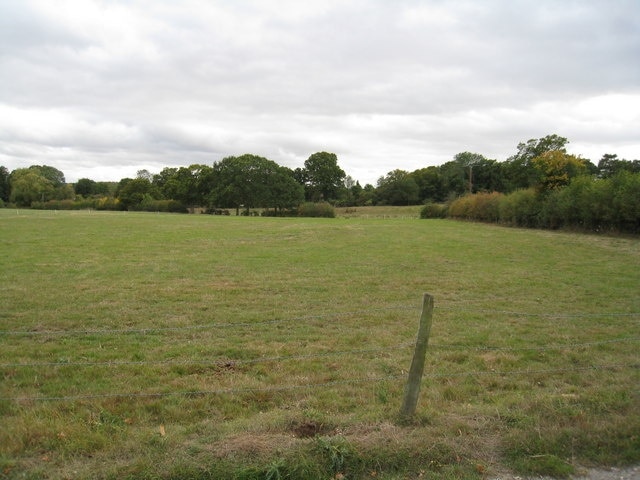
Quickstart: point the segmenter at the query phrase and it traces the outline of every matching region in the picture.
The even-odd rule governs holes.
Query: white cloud
[[[301,166],[309,154],[322,150],[336,152],[344,170],[362,183],[372,183],[395,167],[410,170],[448,161],[459,151],[472,151],[502,160],[514,152],[518,142],[554,133],[569,137],[572,149],[592,159],[608,152],[631,158],[640,158],[638,104],[640,92],[640,5],[633,0],[531,1],[428,1],[336,0],[320,2],[246,0],[235,2],[194,0],[62,1],[0,2],[0,163],[11,169],[34,164],[54,164],[72,180],[93,173],[96,179],[116,180],[143,167],[156,172],[165,166],[211,163],[229,154],[256,153],[291,167]]]

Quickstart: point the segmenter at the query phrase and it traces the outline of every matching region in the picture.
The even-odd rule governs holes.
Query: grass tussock
[[[637,330],[640,308],[640,246],[639,239],[531,231],[386,214],[327,220],[306,218],[263,218],[156,215],[134,213],[1,211],[0,218],[2,288],[0,292],[0,478],[160,478],[274,478],[483,478],[509,469],[521,475],[568,476],[581,467],[640,463],[640,410]],[[410,423],[399,423],[398,418],[424,291],[433,294],[436,306],[418,410]]]

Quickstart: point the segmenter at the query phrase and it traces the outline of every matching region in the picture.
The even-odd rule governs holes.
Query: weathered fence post
[[[434,305],[433,297],[429,294],[425,292],[423,300],[423,306],[419,326],[415,350],[409,373],[408,380],[405,389],[404,399],[400,414],[401,420],[409,420],[415,413],[420,390],[421,382],[424,369],[426,353],[432,321],[432,316]]]

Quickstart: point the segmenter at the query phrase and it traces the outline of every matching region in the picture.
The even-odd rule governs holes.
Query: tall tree
[[[306,198],[311,201],[333,201],[338,198],[340,190],[344,187],[343,183],[346,176],[345,172],[339,167],[336,154],[325,152],[318,152],[313,154],[305,161],[303,178],[305,181],[305,190]]]
[[[623,159],[619,159],[617,154],[604,154],[597,166],[597,173],[600,178],[609,178],[622,171],[627,171],[633,173],[640,173],[640,161],[638,160],[631,161]]]
[[[297,205],[303,199],[302,188],[293,177],[293,172],[266,158],[250,154],[246,154],[238,157],[233,156],[227,157],[213,165],[213,171],[208,178],[211,185],[210,206],[216,207],[235,208],[237,213],[242,207],[247,211],[252,208],[271,207],[278,209]]]
[[[15,169],[11,174],[10,183],[11,181],[11,188],[10,201],[20,206],[30,206],[35,202],[45,202],[53,198],[55,190],[52,181],[42,175],[38,169],[31,168]]]
[[[446,192],[444,192],[442,177],[440,172],[440,168],[435,166],[430,166],[412,172],[411,174],[419,188],[419,197],[422,202],[426,201],[437,202],[445,201],[446,196]]]
[[[551,134],[539,139],[531,139],[526,142],[522,142],[517,145],[518,150],[516,154],[508,158],[503,167],[506,182],[505,189],[511,191],[521,188],[527,188],[533,186],[537,181],[538,175],[532,163],[533,159],[540,156],[546,152],[555,151],[566,153],[566,144],[570,142],[564,137],[559,136],[555,134]]]
[[[532,160],[532,164],[538,175],[537,187],[539,191],[546,192],[567,186],[572,178],[587,173],[587,169],[584,161],[577,157],[558,150],[554,150],[545,152]]]
[[[59,170],[54,167],[45,165],[33,165],[28,168],[37,172],[43,177],[50,181],[54,188],[62,187],[66,182],[65,177],[63,172]]]
[[[93,180],[87,178],[83,178],[78,180],[74,186],[75,193],[84,197],[89,197],[97,193],[98,188],[97,183]]]
[[[376,195],[378,203],[389,205],[409,205],[419,203],[419,188],[413,177],[407,171],[396,169],[378,180]]]
[[[200,187],[201,186],[200,177],[203,172],[211,167],[195,164],[188,167],[172,168],[167,167],[158,174],[153,176],[153,184],[159,188],[164,198],[176,200],[186,206],[196,206],[203,205],[205,196]]]
[[[0,166],[0,199],[4,202],[9,202],[11,188],[10,181],[10,174],[7,168],[3,166]]]
[[[138,177],[134,179],[126,178],[121,180],[116,194],[123,208],[129,210],[137,210],[145,198],[148,197],[159,200],[160,196],[158,189],[146,178]]]

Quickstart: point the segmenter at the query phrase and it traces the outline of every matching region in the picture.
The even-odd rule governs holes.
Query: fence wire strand
[[[186,331],[197,331],[201,330],[256,327],[294,322],[310,321],[329,318],[338,318],[357,315],[372,314],[389,311],[419,311],[418,306],[392,306],[373,309],[359,310],[340,312],[331,312],[319,314],[261,320],[253,322],[228,322],[190,325],[175,327],[155,327],[133,328],[104,329],[36,330],[0,330],[0,336],[71,336],[94,335],[115,335],[138,334],[167,333]],[[444,310],[456,312],[470,312],[477,313],[507,315],[515,317],[532,317],[558,319],[596,318],[635,317],[640,317],[640,312],[606,312],[591,314],[538,313],[518,312],[503,310],[493,310],[473,309],[447,305],[443,306],[434,306],[435,310]]]
[[[145,361],[116,361],[93,362],[89,361],[85,362],[68,362],[64,361],[52,362],[36,362],[10,363],[0,364],[0,368],[33,367],[57,367],[66,366],[83,367],[104,366],[109,367],[116,366],[139,365],[157,365],[161,366],[190,365],[211,365],[224,366],[230,364],[237,365],[276,362],[322,358],[337,356],[353,355],[375,353],[392,350],[397,350],[413,346],[413,341],[400,344],[375,348],[334,351],[309,354],[284,356],[264,357],[252,359],[235,359],[227,357],[209,360],[203,359],[167,360]]]
[[[349,384],[368,383],[376,384],[381,382],[402,379],[406,377],[404,373],[391,375],[364,377],[356,377],[325,382],[299,385],[287,385],[267,387],[228,388],[220,389],[164,392],[147,392],[113,393],[41,397],[26,396],[22,397],[0,397],[0,401],[29,402],[72,401],[119,398],[157,398],[179,396],[187,397],[221,395],[238,395],[250,393],[258,393],[287,391],[307,389],[311,390]],[[552,374],[595,370],[615,370],[623,368],[640,368],[640,363],[624,364],[594,365],[559,369],[533,369],[506,371],[491,370],[483,371],[473,371],[446,373],[424,373],[423,378],[447,378],[488,375],[507,376],[511,375],[528,376],[539,374]]]
[[[302,354],[241,359],[226,358],[204,359],[130,360],[93,361],[17,362],[0,364],[0,368],[45,367],[108,367],[153,365],[160,366],[191,365],[208,365],[217,366],[253,364],[327,358],[337,356],[373,354],[394,349],[401,349],[413,346],[415,342],[406,342],[390,346]],[[0,337],[31,336],[63,336],[141,334],[189,331],[200,331],[208,329],[246,328],[358,315],[368,315],[396,310],[415,311],[420,309],[415,306],[391,306],[382,308],[341,312],[334,312],[285,318],[276,318],[253,322],[236,322],[201,324],[177,327],[65,330],[0,330]],[[27,402],[50,401],[71,401],[113,398],[151,398],[155,397],[221,395],[225,394],[236,395],[257,392],[272,392],[308,389],[327,388],[344,384],[375,383],[405,378],[404,370],[401,374],[347,378],[317,383],[263,387],[227,388],[204,390],[163,392],[96,393],[62,396],[0,396],[1,401]],[[429,349],[440,350],[494,351],[522,352],[529,351],[544,351],[587,348],[603,345],[639,341],[640,336],[628,336],[578,343],[560,343],[536,346],[510,347],[476,345],[436,344],[429,345]],[[640,363],[578,366],[567,368],[534,369],[505,371],[489,370],[458,372],[425,373],[422,377],[431,379],[489,375],[509,376],[516,375],[554,374],[558,373],[628,368],[639,369]],[[588,314],[561,314],[531,313],[463,308],[454,306],[435,307],[452,312],[467,312],[526,317],[561,319],[622,317],[629,318],[640,316],[639,312],[615,312]]]
[[[134,366],[165,366],[188,365],[223,366],[230,364],[236,365],[266,363],[325,358],[340,356],[376,353],[391,350],[398,350],[409,347],[414,346],[414,342],[406,342],[400,344],[374,348],[322,352],[309,354],[266,357],[262,357],[251,359],[235,359],[227,357],[214,359],[197,359],[193,358],[180,360],[169,359],[165,360],[134,360],[128,361],[118,360],[96,361],[67,361],[43,362],[24,362],[4,363],[0,364],[0,368],[49,367],[101,367]],[[523,351],[546,351],[572,349],[619,343],[639,341],[640,337],[623,337],[612,339],[581,343],[556,344],[543,346],[519,347],[478,346],[466,345],[445,345],[441,344],[429,345],[429,349],[442,350],[491,351],[495,352],[504,351],[514,352]]]
[[[254,327],[292,322],[310,321],[314,320],[330,318],[339,318],[349,316],[378,313],[380,312],[398,310],[416,310],[415,306],[410,307],[406,306],[391,306],[377,309],[360,310],[341,312],[333,312],[322,314],[309,315],[286,318],[279,318],[249,322],[235,322],[200,324],[175,327],[121,328],[123,329],[87,329],[65,330],[0,330],[0,335],[15,336],[66,336],[127,334],[143,334],[186,331],[195,331],[200,330]]]

